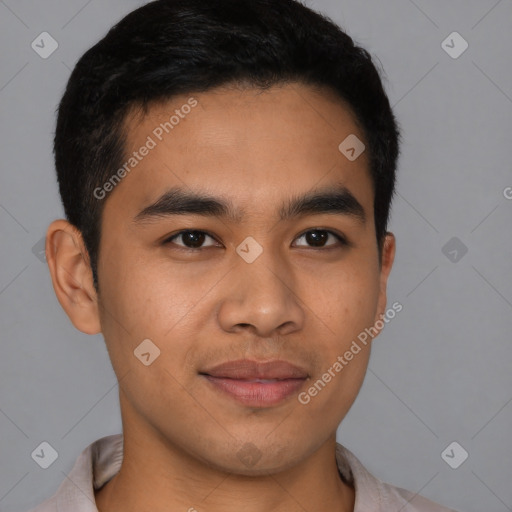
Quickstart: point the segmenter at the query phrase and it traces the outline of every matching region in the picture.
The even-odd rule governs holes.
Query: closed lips
[[[213,377],[259,382],[271,382],[276,380],[297,379],[304,379],[308,377],[307,372],[303,369],[286,361],[281,360],[277,360],[261,362],[246,359],[244,360],[229,361],[200,372],[201,374]]]

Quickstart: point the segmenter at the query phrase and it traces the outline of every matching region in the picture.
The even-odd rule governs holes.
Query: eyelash
[[[296,238],[301,238],[311,232],[323,232],[332,235],[337,239],[341,246],[347,247],[351,245],[343,236],[331,230],[318,228],[314,228],[306,231]],[[218,243],[215,237],[206,231],[200,230],[186,229],[179,232],[166,239],[162,243],[163,245],[174,244],[173,240],[176,239],[182,235],[188,233],[198,233],[207,235]],[[176,245],[178,249],[187,252],[197,252],[206,249],[202,247],[194,248]],[[309,247],[312,249],[321,250],[325,251],[331,249],[339,248],[336,244],[333,244],[322,247]],[[205,248],[214,247],[215,246],[209,246]]]

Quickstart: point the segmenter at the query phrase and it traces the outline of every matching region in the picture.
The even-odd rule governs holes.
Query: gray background
[[[399,300],[404,307],[375,342],[369,368],[362,391],[338,433],[340,439],[377,477],[465,512],[499,512],[512,510],[512,385],[510,333],[512,329],[512,238],[511,234],[512,178],[510,154],[512,129],[512,2],[508,0],[385,0],[315,0],[306,4],[328,14],[380,60],[385,71],[385,84],[404,134],[397,193],[390,228],[396,235],[398,252],[389,287],[389,304]],[[2,355],[0,362],[0,511],[24,511],[53,494],[81,451],[97,438],[121,431],[117,383],[101,336],[87,336],[75,330],[56,301],[46,264],[35,256],[50,221],[63,216],[54,175],[51,148],[57,104],[76,60],[120,18],[143,2],[115,0],[68,1],[0,0],[0,75],[1,143],[0,232],[1,239],[0,292]],[[32,460],[31,452],[44,440],[58,450],[58,459],[45,471]],[[44,60],[31,47],[31,42],[45,30],[59,42],[58,50]],[[458,469],[452,469],[440,455],[452,441],[457,441],[470,455]],[[467,50],[454,60],[440,44],[455,30],[470,44]],[[457,263],[443,246],[454,236],[469,250]],[[461,48],[460,41],[447,40],[453,51]],[[457,448],[451,459],[460,457]]]

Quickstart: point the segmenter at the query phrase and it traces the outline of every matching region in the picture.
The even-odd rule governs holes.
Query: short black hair
[[[81,232],[87,250],[95,287],[98,292],[97,264],[101,233],[101,215],[105,201],[96,199],[93,191],[107,182],[124,161],[126,136],[124,125],[128,112],[135,107],[147,114],[149,106],[179,94],[203,92],[218,86],[244,84],[263,89],[279,84],[297,83],[330,88],[352,111],[365,136],[374,195],[374,217],[380,258],[394,192],[400,133],[378,72],[369,53],[358,45],[329,18],[314,11],[295,0],[155,0],[133,11],[112,27],[106,35],[80,58],[71,74],[59,106],[54,141],[54,154],[60,193],[67,220]]]

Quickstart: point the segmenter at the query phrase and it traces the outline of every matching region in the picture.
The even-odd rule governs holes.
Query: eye
[[[344,237],[332,231],[323,229],[311,229],[296,238],[296,240],[304,239],[307,245],[298,244],[299,247],[309,247],[321,249],[324,247],[339,246],[348,246],[349,244]],[[204,245],[205,240],[208,238],[216,242],[215,238],[211,235],[204,231],[196,230],[183,230],[166,239],[163,243],[165,245],[170,243],[182,248],[192,250],[198,250],[207,247],[213,247],[218,246],[218,243],[213,243],[208,245]],[[326,244],[330,237],[334,239],[334,243]],[[175,241],[181,240],[181,244]]]
[[[191,250],[214,246],[215,244],[203,246],[205,239],[208,238],[215,240],[212,236],[207,233],[203,231],[193,230],[185,230],[179,232],[167,239],[163,242],[164,244],[171,243]],[[174,241],[180,239],[183,244],[179,244]]]
[[[330,236],[339,242],[339,245],[345,246],[349,244],[348,243],[345,238],[338,234],[334,232],[329,230],[319,229],[311,229],[303,234],[296,239],[298,240],[303,239],[314,248],[330,247],[337,245],[336,243],[326,244],[326,243]]]

